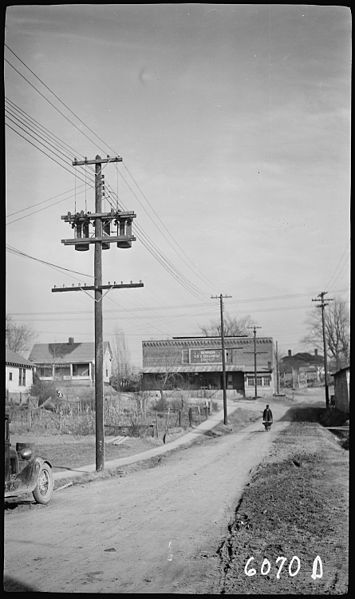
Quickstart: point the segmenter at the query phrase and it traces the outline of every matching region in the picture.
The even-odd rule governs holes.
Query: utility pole
[[[321,308],[322,318],[322,330],[323,342],[324,364],[325,386],[325,394],[326,408],[329,408],[329,392],[328,383],[327,360],[327,348],[325,330],[325,321],[324,310],[327,305],[329,301],[333,301],[333,298],[327,298],[327,302],[325,302],[324,297],[328,292],[324,291],[318,294],[317,298],[311,300],[318,303],[317,307]]]
[[[219,296],[211,296],[211,299],[218,299],[219,297],[220,303],[220,308],[221,330],[221,338],[222,360],[222,376],[223,398],[224,420],[224,424],[226,425],[228,424],[227,411],[227,407],[226,384],[226,369],[225,358],[224,335],[224,330],[223,307],[223,299],[233,297],[228,295],[223,296],[221,293]]]
[[[95,398],[96,420],[96,471],[102,471],[104,467],[104,417],[103,394],[103,324],[102,311],[103,289],[108,289],[128,287],[144,287],[143,283],[115,284],[102,285],[102,249],[109,249],[111,243],[116,242],[118,247],[124,248],[131,247],[131,242],[136,240],[131,231],[132,219],[136,216],[133,212],[113,211],[106,213],[102,213],[102,198],[104,185],[102,171],[102,163],[117,162],[123,161],[121,156],[102,158],[98,155],[92,160],[77,161],[75,158],[72,166],[95,165],[95,214],[82,212],[72,215],[69,211],[67,215],[61,217],[64,221],[69,222],[75,230],[75,238],[60,240],[65,245],[75,245],[76,251],[85,251],[89,249],[89,245],[94,243],[94,286],[88,286],[56,287],[52,288],[52,292],[57,292],[83,290],[94,290],[95,306],[94,310],[95,330]],[[117,236],[111,236],[110,229],[112,221],[117,225]],[[89,236],[89,229],[90,223],[94,228],[95,234],[94,238]]]
[[[253,339],[254,349],[252,353],[254,354],[254,399],[257,399],[257,353],[267,353],[265,352],[257,352],[256,349],[256,329],[262,328],[259,326],[254,325],[253,327],[248,327],[249,329],[253,329]],[[244,352],[247,353],[251,353],[249,352]]]
[[[280,393],[280,380],[279,361],[278,343],[276,340],[276,391],[278,396]]]

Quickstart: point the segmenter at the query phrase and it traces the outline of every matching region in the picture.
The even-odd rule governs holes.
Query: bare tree
[[[254,320],[248,315],[240,318],[232,317],[225,313],[223,320],[224,335],[229,336],[235,336],[248,334],[248,327],[254,325]],[[210,326],[200,326],[200,329],[204,336],[221,336],[221,325],[220,320],[211,321]]]
[[[11,350],[17,353],[21,354],[29,350],[36,335],[32,329],[26,325],[20,325],[15,322],[10,315],[6,315],[6,347]]]
[[[350,316],[347,304],[343,299],[334,299],[334,301],[329,302],[324,311],[325,333],[328,356],[334,360],[335,368],[338,369],[350,364]],[[323,349],[323,339],[321,314],[319,309],[314,308],[310,314],[306,322],[309,330],[307,335],[301,340],[305,343],[310,344],[317,348]]]
[[[130,361],[130,357],[129,350],[126,343],[125,335],[123,331],[116,328],[114,332],[114,337],[111,346],[113,357],[113,364],[112,371],[113,377],[116,381],[119,385],[123,380],[128,380],[132,374],[132,367]]]

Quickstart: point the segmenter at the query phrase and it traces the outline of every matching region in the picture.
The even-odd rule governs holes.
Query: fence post
[[[181,427],[182,425],[182,410],[179,410],[178,415],[178,426]]]
[[[166,423],[165,432],[167,435],[169,428],[169,408],[167,414],[166,419]]]
[[[155,416],[155,420],[156,434],[157,439],[158,437],[158,417],[156,412]]]
[[[192,424],[192,408],[190,407],[188,411],[189,421],[189,425],[191,428]]]

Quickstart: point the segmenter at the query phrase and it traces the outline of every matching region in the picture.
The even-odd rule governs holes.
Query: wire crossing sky
[[[279,341],[279,351],[314,349],[302,346],[312,297],[324,290],[349,302],[350,209],[351,10],[343,6],[199,4],[170,4],[7,6],[4,54],[5,78],[7,263],[6,268],[7,313],[33,327],[39,342],[63,342],[70,336],[83,341],[93,340],[93,303],[88,294],[52,294],[50,288],[93,275],[93,254],[62,246],[61,240],[74,234],[61,217],[69,211],[94,210],[94,168],[72,166],[73,159],[93,158],[97,155],[122,155],[123,163],[104,166],[106,195],[103,209],[133,210],[137,216],[132,227],[136,240],[129,251],[112,248],[103,253],[103,281],[143,281],[144,288],[112,291],[104,299],[104,338],[111,341],[119,329],[125,334],[134,365],[141,366],[141,340],[200,334],[201,328],[218,319],[218,309],[211,295],[230,295],[224,309],[231,317],[250,315],[262,333]]]

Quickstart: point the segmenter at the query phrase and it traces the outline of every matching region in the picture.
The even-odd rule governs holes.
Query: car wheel
[[[44,463],[41,467],[38,476],[37,484],[33,492],[34,499],[41,504],[45,504],[49,503],[53,493],[53,486],[54,486],[52,469],[48,464]]]

